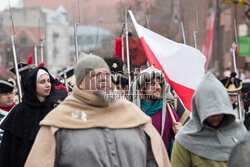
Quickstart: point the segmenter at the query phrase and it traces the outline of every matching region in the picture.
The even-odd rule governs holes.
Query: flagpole
[[[183,43],[186,44],[186,41],[184,29],[183,21],[181,21],[181,27],[182,31]]]
[[[74,28],[74,35],[75,49],[75,60],[77,63],[78,59],[78,42],[77,29],[77,24],[75,21]]]
[[[237,67],[236,62],[235,49],[237,45],[234,41],[232,45],[231,51],[233,55],[234,70],[237,74]],[[238,105],[239,119],[242,121],[244,121],[244,118],[241,112],[241,106],[240,99],[240,95],[236,96],[238,97]]]
[[[237,33],[237,26],[236,19],[234,19],[234,26],[235,36],[235,40],[236,44],[238,44]]]
[[[235,37],[235,41],[232,46],[233,57],[234,65],[234,69],[237,74],[236,56],[235,53],[235,49],[238,43],[237,27],[236,14],[236,10],[234,13],[234,27]],[[241,111],[242,111],[241,106],[240,98],[241,98],[239,94],[238,97],[238,107],[239,111],[237,112],[239,112],[239,116],[240,120],[244,121],[244,116]],[[235,10],[237,9],[235,8],[234,8]]]
[[[125,68],[125,62],[124,64],[125,60],[124,47],[124,34],[125,24],[123,21],[122,25],[121,40],[121,50],[122,62],[124,63],[122,68],[124,72]]]
[[[149,19],[148,20],[148,15],[145,16],[146,18],[147,27],[150,31]],[[147,67],[149,67],[150,66],[148,60],[146,62]]]
[[[40,39],[40,45],[41,49],[40,47],[41,51],[41,56],[40,54],[41,58],[41,63],[45,61],[44,60],[43,50],[44,52],[43,47],[44,49],[43,39]]]
[[[196,32],[198,31],[193,31],[194,44],[194,46],[197,50],[196,36]]]
[[[45,62],[44,57],[45,59],[44,52],[46,45],[46,24],[45,22],[44,29],[44,33],[43,31],[44,37],[43,39],[42,37],[42,50],[43,48],[42,53],[43,59],[42,59],[45,64],[44,60]],[[46,51],[45,50],[45,52],[46,52]]]
[[[22,92],[20,79],[18,67],[17,60],[16,52],[15,47],[15,41],[14,43],[15,35],[16,35],[15,30],[13,18],[11,4],[10,6],[10,1],[8,0],[9,4],[10,11],[10,15],[12,24],[13,31],[13,35],[11,35],[12,50],[13,52],[12,57],[13,55],[14,66],[16,75],[17,85],[18,92],[19,102],[22,102]]]
[[[17,81],[18,94],[19,98],[19,102],[22,102],[22,94],[21,85],[19,73],[18,69],[17,60],[15,47],[14,38],[15,38],[14,35],[11,35],[12,48],[13,52],[13,57],[15,68],[16,77]]]
[[[123,5],[122,0],[120,0],[121,12],[121,23],[124,24],[123,19]]]
[[[123,5],[122,0],[120,0],[121,14],[121,22],[122,26],[121,39],[121,44],[122,46],[121,47],[122,61],[124,63],[125,62],[124,51],[124,28],[125,24],[124,26],[125,22],[124,24],[123,11]],[[123,68],[123,72],[125,67],[124,65],[123,63],[123,65],[122,70]]]
[[[197,30],[193,31],[194,45],[197,50],[197,39],[196,34],[198,33],[199,29],[198,21],[198,17],[197,6],[196,9],[196,29]]]
[[[64,78],[63,76],[64,80],[66,89],[69,91],[69,86],[67,81],[67,77],[65,69],[63,72],[64,74]]]
[[[232,45],[232,50],[231,51],[233,55],[234,71],[236,72],[237,74],[237,67],[236,62],[235,49],[236,45],[235,41]]]
[[[176,120],[174,116],[173,112],[170,107],[169,102],[165,102],[167,103],[167,106],[168,110],[173,122],[176,122]]]
[[[124,42],[123,38],[124,40],[124,35],[122,33],[121,37],[121,41],[122,49],[121,54],[122,52],[122,60],[124,63]]]
[[[80,24],[80,19],[81,21],[80,16],[80,4],[79,0],[78,1],[78,22],[79,23],[75,22],[74,27],[74,36],[75,50],[75,60],[77,63],[79,56],[78,41],[78,36],[77,25]]]
[[[79,21],[78,19],[79,23],[80,24],[81,17],[80,16],[80,1],[78,0],[78,17]]]
[[[40,63],[44,61],[41,60],[43,59],[42,56],[42,51],[43,53],[42,49],[42,45],[40,35],[40,17],[38,20],[38,45],[40,42]]]
[[[37,55],[37,44],[35,42],[34,47],[34,51],[35,63],[36,68],[38,66]]]
[[[196,28],[198,32],[199,30],[199,20],[197,8],[197,3],[196,6]]]
[[[130,62],[129,49],[128,34],[128,30],[127,15],[127,8],[125,11],[125,26],[126,40],[126,44],[127,58],[127,65],[128,71],[129,77],[128,75],[129,79],[129,83],[128,85],[129,87],[131,83],[130,68]]]
[[[147,28],[150,29],[149,22],[148,15],[144,16],[146,17]]]

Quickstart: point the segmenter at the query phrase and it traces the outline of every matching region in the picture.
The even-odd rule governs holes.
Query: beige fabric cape
[[[168,157],[164,144],[160,136],[151,123],[151,119],[140,110],[137,106],[130,102],[126,100],[117,100],[108,103],[102,100],[96,95],[90,94],[81,90],[77,87],[74,87],[73,93],[62,103],[55,109],[50,112],[40,123],[41,127],[39,131],[33,146],[29,155],[26,162],[25,167],[54,167],[56,143],[54,135],[56,131],[61,128],[68,129],[81,129],[96,128],[98,127],[114,129],[131,128],[141,126],[144,130],[146,134],[150,137],[152,150],[156,161],[159,167],[170,167],[170,163]],[[82,111],[86,113],[86,119],[81,119],[81,115]],[[79,113],[78,119],[75,114],[72,118],[72,113]]]

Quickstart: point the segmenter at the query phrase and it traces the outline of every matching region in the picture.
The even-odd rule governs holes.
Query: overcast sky
[[[8,0],[0,0],[0,11],[4,11],[2,10],[7,9],[9,8]],[[17,7],[15,6],[20,5],[20,1],[22,0],[9,0],[11,5],[11,7]]]

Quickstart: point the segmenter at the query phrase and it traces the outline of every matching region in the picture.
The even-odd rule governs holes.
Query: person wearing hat
[[[241,89],[242,87],[241,80],[237,78],[236,77],[236,73],[234,72],[232,72],[230,76],[231,77],[227,77],[221,80],[222,83],[227,90],[229,96],[234,110],[236,115],[236,118],[239,119],[240,117],[240,111],[243,116],[243,114],[244,112],[242,104],[240,104],[241,106],[241,111],[240,110],[239,112],[239,106],[238,95],[242,94],[241,93]]]
[[[54,92],[53,90],[51,97],[52,95],[52,99],[58,103],[61,103],[68,95],[68,91],[64,85],[57,79],[55,79]]]
[[[241,138],[242,139],[247,132],[242,122],[236,121],[236,117],[230,103],[230,100],[226,90],[221,83],[212,73],[208,72],[196,89],[192,99],[192,110],[190,119],[176,135],[171,160],[172,167],[227,167],[230,154],[233,148]]]
[[[166,150],[160,136],[154,128],[149,117],[145,114],[137,107],[132,103],[124,99],[115,99],[106,95],[112,95],[113,85],[111,81],[109,67],[101,57],[94,55],[84,55],[80,54],[79,59],[75,68],[76,85],[73,90],[72,94],[68,97],[41,121],[41,128],[24,167],[47,167],[60,166],[77,167],[86,166],[90,167],[105,166],[112,166],[116,167],[120,166],[133,167],[169,167],[170,165]]]
[[[51,93],[53,90],[53,86],[54,80],[49,73],[46,68],[42,67],[38,67],[30,71],[26,72],[22,78],[22,82],[23,94],[22,102],[16,105],[7,116],[1,124],[0,128],[4,130],[1,146],[0,153],[0,166],[7,167],[19,167],[24,166],[24,164],[32,146],[39,128],[40,128],[39,123],[44,117],[47,114],[53,109],[55,104],[51,98]]]
[[[33,63],[32,65],[33,57],[34,56],[30,55],[27,60],[27,63],[22,62],[18,63],[18,71],[21,77],[25,75],[26,72],[27,74],[27,72],[32,70],[36,67]],[[15,71],[15,66],[14,66],[8,70],[14,74],[16,74]]]
[[[8,112],[12,109],[15,104],[14,99],[14,95],[13,91],[14,89],[15,83],[13,79],[8,79],[10,80],[0,80],[0,111],[3,111]]]
[[[169,158],[171,155],[173,140],[175,135],[179,130],[182,126],[176,113],[173,108],[169,104],[169,102],[174,100],[173,96],[170,92],[170,86],[165,80],[163,72],[153,67],[150,67],[141,71],[136,77],[133,81],[130,87],[129,94],[132,96],[131,101],[141,108],[141,110],[152,118],[152,122],[155,127],[161,136],[168,151]],[[171,115],[174,117],[172,119]]]
[[[118,95],[123,95],[125,90],[125,88],[128,84],[128,80],[124,74],[123,69],[123,64],[122,60],[118,57],[105,57],[104,59],[105,61],[108,65],[110,69],[112,82],[115,84],[115,88]]]
[[[10,78],[9,80],[0,80],[0,124],[2,121],[8,113],[13,107],[15,104],[14,99],[14,95],[13,91],[15,84],[14,80]],[[4,130],[0,129],[0,141],[1,143],[3,132],[3,131]]]

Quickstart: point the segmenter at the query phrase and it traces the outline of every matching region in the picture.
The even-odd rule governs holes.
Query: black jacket
[[[28,72],[22,79],[22,85],[24,94],[22,100],[22,102],[15,106],[0,126],[0,128],[4,130],[4,133],[1,145],[0,154],[0,167],[23,167],[29,153],[31,149],[37,133],[38,133],[40,127],[39,122],[54,108],[55,104],[51,99],[50,95],[46,97],[45,101],[41,102],[38,99],[36,95],[36,75],[39,69],[43,69],[47,71],[47,69],[43,67],[38,67],[33,70]],[[54,79],[50,76],[52,87],[52,92],[53,90]]]

